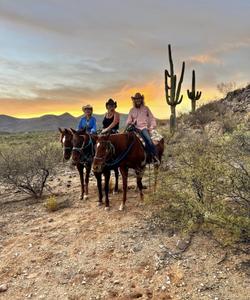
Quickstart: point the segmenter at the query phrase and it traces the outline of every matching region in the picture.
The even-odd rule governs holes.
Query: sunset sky
[[[96,113],[104,113],[106,99],[112,97],[118,102],[118,112],[128,112],[131,102],[130,96],[138,91],[144,94],[146,102],[158,118],[167,118],[169,113],[164,94],[164,70],[168,65],[167,45],[171,42],[176,71],[180,72],[182,60],[187,61],[183,87],[184,101],[179,107],[179,111],[187,111],[190,107],[190,103],[186,96],[186,90],[191,84],[191,72],[194,67],[197,75],[197,86],[204,92],[200,104],[220,96],[216,87],[218,83],[234,81],[240,88],[250,81],[250,0],[179,0],[175,1],[163,0],[44,0],[40,1],[28,0],[0,0],[0,114],[22,117],[32,117],[50,113],[57,114],[68,112],[74,115],[80,115],[82,105],[89,103],[93,105]]]

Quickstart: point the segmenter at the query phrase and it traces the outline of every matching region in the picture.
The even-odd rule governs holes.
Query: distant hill
[[[76,128],[81,116],[75,117],[68,113],[63,114],[58,116],[54,115],[45,115],[40,117],[25,119],[17,118],[5,115],[0,115],[0,133],[5,133],[7,132],[12,133],[19,132],[42,131],[46,131],[57,130],[58,127],[62,127],[69,128],[69,127]],[[98,127],[101,127],[102,122],[103,118],[103,115],[94,115],[96,118]],[[127,116],[126,114],[120,114],[121,118],[120,127],[124,127]]]

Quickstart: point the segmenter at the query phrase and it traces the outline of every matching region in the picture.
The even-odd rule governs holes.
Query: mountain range
[[[57,130],[58,127],[69,128],[76,128],[80,120],[81,116],[75,117],[68,113],[65,113],[61,115],[46,115],[39,117],[31,118],[27,119],[17,118],[10,116],[4,115],[0,115],[0,132],[3,133],[28,132],[33,131],[46,131]],[[102,126],[103,115],[94,115],[97,121],[98,128],[101,128]],[[124,127],[127,116],[126,114],[120,114],[120,127]]]

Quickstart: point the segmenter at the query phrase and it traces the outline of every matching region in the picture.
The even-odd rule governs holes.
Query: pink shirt
[[[140,108],[133,107],[130,111],[126,122],[127,126],[129,124],[134,124],[137,129],[142,130],[146,128],[147,129],[150,131],[156,128],[156,122],[155,118],[150,110],[147,106],[142,105]]]

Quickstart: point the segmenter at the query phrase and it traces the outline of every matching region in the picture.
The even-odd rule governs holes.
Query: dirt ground
[[[0,299],[46,299],[50,300],[59,299],[111,299],[152,299],[156,300],[179,299],[248,300],[250,294],[248,277],[249,273],[249,260],[247,254],[224,250],[214,241],[205,236],[196,236],[187,250],[181,254],[178,248],[180,237],[160,230],[150,217],[153,208],[149,204],[139,203],[139,196],[135,190],[129,189],[127,207],[124,212],[118,211],[120,194],[111,196],[111,210],[107,212],[102,208],[97,207],[97,192],[93,178],[91,183],[89,200],[79,200],[79,181],[76,171],[67,168],[51,179],[50,184],[60,201],[68,201],[68,206],[50,214],[41,202],[37,203],[22,194],[5,187],[0,189]],[[135,185],[131,179],[130,186]]]

